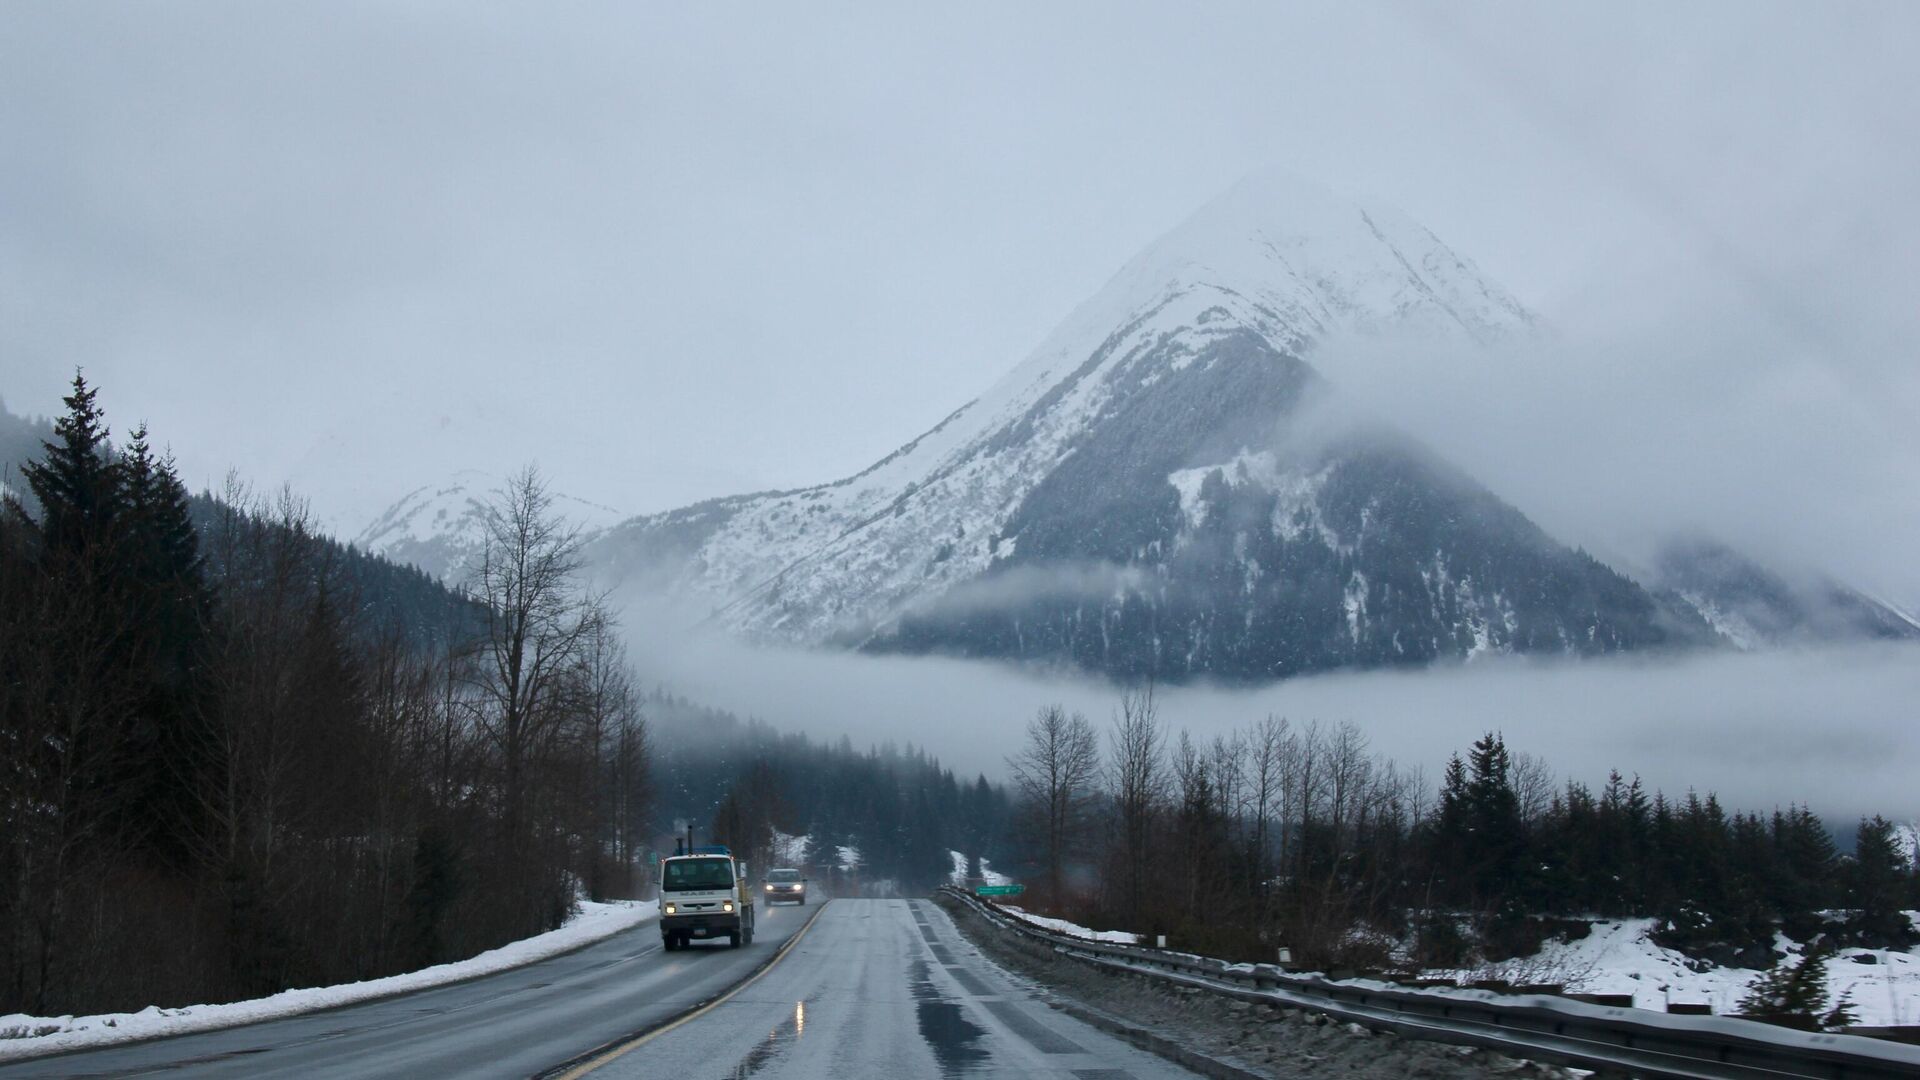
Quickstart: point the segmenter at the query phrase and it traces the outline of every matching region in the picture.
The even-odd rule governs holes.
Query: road
[[[287,1077],[318,1078],[527,1077],[680,1013],[725,991],[773,953],[820,907],[761,906],[755,944],[735,950],[720,943],[697,943],[687,951],[663,952],[656,923],[648,923],[577,952],[471,981],[396,998],[235,1028],[0,1066],[0,1077]]]
[[[694,1018],[587,1064],[571,1075],[600,1080],[663,1077],[722,1080],[809,1080],[832,1077],[1077,1078],[1087,1080],[1187,1076],[1191,1073],[1048,1008],[964,941],[944,912],[928,901],[840,900],[832,903],[783,960],[736,994]]]
[[[840,900],[822,907],[762,907],[755,944],[737,950],[702,942],[683,952],[663,952],[655,925],[647,924],[571,954],[461,984],[284,1020],[0,1066],[0,1080],[29,1077],[531,1077],[614,1042],[617,1047],[573,1070],[596,1080],[662,1076],[740,1080],[751,1077],[1070,1077],[1118,1080],[1191,1074],[1048,1008],[965,942],[945,913],[928,901]],[[777,963],[726,996],[818,913],[818,919]],[[664,1028],[658,1026],[715,997],[719,1002]],[[658,1030],[636,1042],[615,1042],[650,1027]]]

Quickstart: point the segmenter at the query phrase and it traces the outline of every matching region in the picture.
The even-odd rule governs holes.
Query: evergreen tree
[[[122,505],[122,472],[109,453],[107,424],[95,398],[97,394],[76,371],[71,394],[63,399],[69,411],[55,423],[55,441],[42,444],[44,459],[23,465],[22,474],[39,508],[38,529],[46,554],[72,556],[110,540]]]
[[[1512,759],[1500,735],[1489,733],[1471,746],[1468,759],[1469,778],[1466,791],[1469,836],[1468,864],[1472,869],[1477,894],[1487,906],[1519,895],[1524,889],[1522,866],[1527,839],[1511,777]]]
[[[1847,923],[1847,934],[1856,944],[1876,948],[1907,948],[1917,940],[1911,922],[1903,910],[1910,870],[1906,854],[1899,845],[1892,823],[1877,815],[1869,820],[1863,819],[1858,827],[1854,856],[1846,874],[1848,905],[1852,910]]]
[[[1784,813],[1775,812],[1772,822],[1773,843],[1778,855],[1768,888],[1770,902],[1786,921],[1790,936],[1803,940],[1818,930],[1818,922],[1811,917],[1812,912],[1838,905],[1840,901],[1834,885],[1841,862],[1830,833],[1822,821],[1805,806],[1794,806]]]
[[[1805,1030],[1818,1030],[1825,1019],[1836,1016],[1839,1010],[1828,1010],[1829,994],[1826,982],[1826,966],[1833,949],[1825,942],[1810,945],[1799,964],[1789,966],[1783,961],[1754,982],[1740,1002],[1738,1015],[1768,1023]]]

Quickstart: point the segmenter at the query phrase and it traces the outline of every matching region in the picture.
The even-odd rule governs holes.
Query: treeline
[[[1903,909],[1920,906],[1920,882],[1890,823],[1880,818],[1859,822],[1852,855],[1840,855],[1824,822],[1803,806],[1763,815],[1726,812],[1712,795],[1669,799],[1615,773],[1598,793],[1577,782],[1557,783],[1543,761],[1511,751],[1492,733],[1452,760],[1437,785],[1373,752],[1354,724],[1296,726],[1275,717],[1204,743],[1168,728],[1149,690],[1128,693],[1108,730],[1056,707],[1040,711],[1010,764],[1018,785],[1017,834],[1038,901],[1094,925],[1167,933],[1187,947],[1240,959],[1270,959],[1277,945],[1292,947],[1297,961],[1321,967],[1392,968],[1397,946],[1408,941],[1419,966],[1454,967],[1531,955],[1550,934],[1584,932],[1571,916],[1653,917],[1660,941],[1698,956],[1767,967],[1776,928],[1801,941],[1903,947],[1917,940]]]
[[[811,839],[805,862],[819,869],[836,860],[840,846],[858,849],[861,865],[856,875],[861,888],[920,894],[950,879],[952,850],[994,859],[1007,855],[1012,802],[1006,789],[980,776],[964,781],[919,748],[888,743],[859,750],[845,737],[830,745],[659,693],[645,703],[658,734],[662,777],[661,819],[694,822],[698,836],[731,845],[757,868],[770,866],[774,831]]]
[[[634,889],[647,823],[650,741],[608,616],[575,586],[574,537],[554,518],[538,476],[525,472],[498,497],[485,556],[463,598],[317,536],[302,504],[287,494],[269,502],[232,488],[224,500],[190,499],[171,464],[138,428],[115,449],[91,389],[77,376],[66,412],[0,512],[0,1013],[60,1014],[227,1000],[384,975],[469,955],[559,925],[581,891],[614,895]]]

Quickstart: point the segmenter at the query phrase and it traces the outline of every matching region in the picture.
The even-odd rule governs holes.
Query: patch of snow
[[[1538,955],[1524,959],[1526,981],[1564,981],[1571,991],[1600,994],[1631,994],[1637,1008],[1664,1011],[1669,1002],[1710,1004],[1716,1015],[1732,1015],[1761,971],[1741,968],[1713,967],[1697,972],[1698,962],[1649,940],[1655,920],[1645,918],[1596,921],[1588,937],[1572,942],[1549,942]],[[1920,950],[1908,952],[1847,948],[1828,959],[1826,973],[1831,1006],[1846,995],[1863,1027],[1920,1024]],[[1798,963],[1803,947],[1782,937],[1776,939],[1776,950],[1789,955],[1785,963]],[[1477,973],[1433,970],[1421,974],[1437,978],[1458,978]],[[1871,963],[1855,960],[1870,955]]]
[[[967,856],[960,851],[950,851],[952,866],[949,882],[956,887],[965,888],[969,883]],[[1014,883],[1012,878],[991,869],[990,861],[981,857],[979,864],[981,883],[987,885],[1005,885]]]
[[[1343,595],[1343,604],[1351,640],[1357,644],[1361,640],[1363,627],[1366,617],[1366,609],[1368,582],[1366,576],[1362,572],[1354,570]]]
[[[1348,554],[1353,548],[1324,521],[1316,499],[1332,472],[1331,466],[1312,472],[1282,463],[1278,455],[1268,450],[1243,450],[1228,461],[1218,464],[1178,470],[1168,475],[1168,481],[1178,492],[1181,511],[1191,529],[1205,524],[1206,508],[1199,498],[1201,486],[1209,475],[1218,471],[1230,489],[1249,487],[1275,495],[1272,525],[1275,534],[1291,542],[1312,531],[1329,550]]]
[[[837,846],[838,865],[842,870],[852,871],[863,865],[860,851],[857,847],[846,845]]]
[[[1019,907],[1011,905],[1000,905],[1001,909],[1014,914],[1025,921],[1060,934],[1096,941],[1119,944],[1141,944],[1145,939],[1143,935],[1119,931],[1097,931],[1060,919],[1033,914]]]
[[[806,834],[794,835],[785,834],[776,829],[772,833],[772,841],[769,854],[772,867],[787,868],[797,868],[805,864],[814,843],[811,836]]]
[[[1678,595],[1704,619],[1714,631],[1740,650],[1748,652],[1756,651],[1766,644],[1766,636],[1751,624],[1749,620],[1737,613],[1724,610],[1707,596],[1695,590],[1679,590]]]
[[[0,1015],[0,1062],[147,1039],[233,1027],[422,990],[519,967],[597,942],[657,917],[658,901],[581,902],[578,913],[560,928],[459,961],[374,980],[328,987],[295,989],[263,998],[223,1004],[163,1008],[151,1006],[138,1012],[83,1016],[35,1017],[22,1014]]]
[[[1909,867],[1913,867],[1920,862],[1920,822],[1909,821],[1905,823],[1895,823],[1893,837],[1897,850],[1903,854]],[[1920,921],[1915,925],[1920,928]]]

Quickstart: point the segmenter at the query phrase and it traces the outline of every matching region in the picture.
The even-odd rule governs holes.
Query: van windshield
[[[729,860],[716,858],[708,859],[667,861],[661,888],[669,891],[688,890],[721,889],[732,887],[733,881]]]
[[[769,872],[767,880],[771,882],[780,883],[796,882],[800,880],[800,875],[796,870],[788,869],[779,869]]]

